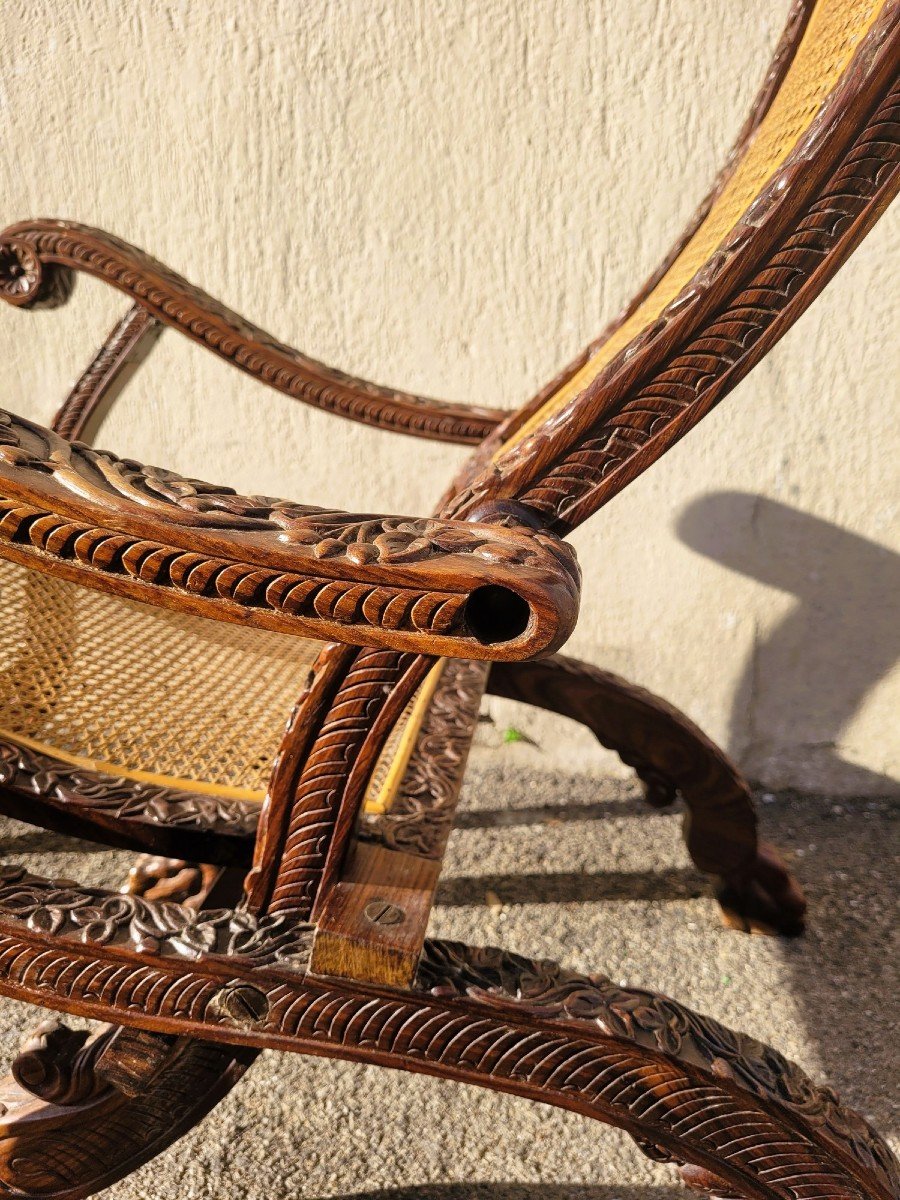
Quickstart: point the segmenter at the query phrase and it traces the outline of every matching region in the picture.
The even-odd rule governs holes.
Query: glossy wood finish
[[[521,664],[497,664],[490,669],[488,692],[556,712],[585,724],[603,745],[614,750],[642,779],[649,804],[662,808],[680,797],[687,808],[684,827],[685,844],[697,868],[716,879],[716,893],[729,922],[747,930],[774,931],[790,935],[802,932],[806,907],[804,896],[775,850],[759,840],[750,786],[726,755],[692,722],[667,702],[613,674],[560,655]]]
[[[313,976],[307,970],[314,929],[289,917],[255,919],[225,910],[206,913],[52,883],[9,868],[0,887],[0,965],[7,994],[56,1007],[74,1006],[95,1019],[128,1012],[129,1024],[166,1034],[188,1034],[244,1046],[276,1048],[404,1067],[522,1094],[616,1124],[671,1158],[712,1172],[742,1195],[806,1200],[811,1195],[856,1200],[897,1195],[897,1167],[883,1143],[867,1125],[775,1052],[661,996],[619,987],[603,976],[585,977],[498,950],[478,950],[452,943],[426,943],[415,988],[405,991]],[[56,911],[52,965],[46,960],[45,911]]]
[[[345,806],[349,816],[356,813],[355,825],[346,839],[335,838],[336,862],[333,879],[319,890],[324,900],[314,911],[316,926],[310,968],[317,973],[405,987],[413,984],[424,941],[446,844],[451,829],[487,676],[484,664],[450,660],[444,668],[414,746],[400,786],[386,811],[374,814],[359,811],[359,798]]]
[[[85,272],[122,291],[162,324],[170,326],[255,378],[292,397],[344,417],[407,434],[463,444],[477,444],[507,415],[503,411],[430,399],[360,380],[327,366],[278,341],[136,247],[104,231],[70,221],[37,219],[12,225],[0,235],[0,297],[21,308],[61,303],[72,291],[74,271]]]
[[[265,497],[241,497],[230,488],[205,483],[61,439],[51,431],[0,410],[0,542],[5,556],[34,569],[136,600],[229,621],[315,638],[475,658],[524,657],[557,647],[571,633],[577,614],[581,579],[573,553],[552,534],[532,534],[484,524],[336,512]]]
[[[538,405],[498,427],[498,413],[448,406],[356,382],[280,345],[118,238],[64,222],[28,221],[0,235],[0,296],[19,307],[54,307],[70,296],[73,270],[85,270],[128,293],[137,305],[106,341],[57,419],[68,432],[85,429],[114,397],[160,324],[169,324],[286,393],[375,424],[453,440],[484,441],[463,481],[427,520],[332,513],[200,483],[65,441],[10,414],[0,421],[0,554],[38,570],[169,608],[328,639],[283,738],[253,845],[253,862],[239,889],[213,866],[195,872],[200,893],[181,904],[167,892],[166,863],[143,865],[128,896],[34,876],[17,864],[0,869],[0,992],[24,1001],[122,1026],[92,1039],[47,1025],[26,1043],[0,1096],[0,1194],[71,1198],[93,1193],[167,1145],[223,1096],[262,1047],[351,1059],[465,1081],[560,1106],[624,1128],[650,1156],[682,1166],[684,1179],[717,1195],[813,1200],[897,1200],[899,1168],[874,1130],[775,1051],[661,996],[496,950],[425,940],[425,929],[487,670],[492,690],[579,719],[638,770],[652,803],[686,802],[688,847],[700,868],[720,878],[720,898],[743,926],[798,927],[804,902],[772,850],[759,844],[746,782],[716,747],[670,706],[620,679],[570,659],[534,657],[555,648],[574,626],[579,580],[573,558],[559,539],[654,461],[721,398],[805,308],[897,191],[899,3],[890,0],[810,131],[687,292],[563,411],[522,439],[516,436]],[[252,836],[249,810],[62,766],[5,742],[0,749],[0,805],[46,826],[178,857],[246,865]],[[382,813],[360,813],[367,784],[391,732],[438,657],[452,654],[454,687],[436,694],[395,801]],[[789,32],[742,138],[745,143],[769,106],[809,11],[795,5]]]
[[[259,1052],[253,1048],[229,1046],[115,1025],[100,1025],[92,1033],[71,1031],[59,1021],[43,1021],[25,1040],[8,1076],[0,1079],[0,1193],[72,1200],[103,1190],[167,1148],[204,1117],[227,1092],[238,1083]],[[213,889],[212,904],[233,904],[240,894],[240,880],[227,872]],[[203,896],[191,900],[202,906]]]
[[[188,1037],[167,1040],[171,1045],[166,1066],[133,1096],[100,1081],[96,1093],[63,1106],[37,1097],[10,1077],[0,1082],[0,1194],[70,1200],[90,1195],[107,1187],[159,1154],[206,1116],[218,1101],[238,1082],[257,1053],[251,1049],[226,1046]],[[104,1056],[111,1061],[120,1041],[129,1037],[130,1031],[119,1028],[109,1031]]]
[[[136,303],[113,329],[92,361],[72,389],[54,419],[52,429],[66,440],[91,442],[105,414],[120,395],[133,375],[145,361],[157,341],[164,327],[146,308]]]

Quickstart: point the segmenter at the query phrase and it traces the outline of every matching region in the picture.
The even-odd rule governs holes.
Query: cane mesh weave
[[[818,0],[784,81],[744,154],[703,222],[662,278],[633,314],[600,346],[594,356],[533,415],[502,447],[498,455],[526,437],[580,393],[632,339],[651,324],[702,268],[787,158],[807,129],[848,65],[887,0]]]
[[[74,585],[0,559],[0,731],[119,774],[141,773],[164,777],[171,784],[262,798],[286,722],[322,644],[315,641],[172,612]]]

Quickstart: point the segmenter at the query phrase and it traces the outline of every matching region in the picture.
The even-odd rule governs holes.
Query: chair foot
[[[0,1195],[45,1200],[77,1200],[106,1188],[161,1152],[201,1120],[245,1072],[256,1052],[183,1037],[147,1034],[106,1026],[89,1039],[56,1023],[47,1023],[26,1043],[9,1076],[0,1080]]]
[[[725,925],[743,932],[787,936],[795,936],[803,934],[807,904],[803,894],[776,848],[768,842],[760,842],[755,859],[748,867],[737,870],[722,878],[716,888],[716,896],[722,910]]]
[[[591,730],[598,740],[637,772],[649,804],[662,809],[681,796],[687,809],[683,835],[694,865],[716,880],[716,893],[729,926],[747,931],[796,935],[802,932],[806,903],[799,886],[774,848],[759,841],[751,789],[732,762],[697,726],[667,702],[617,676],[577,660],[558,655],[526,662],[493,664],[488,683],[488,692],[540,707],[577,720]]]
[[[412,989],[317,975],[308,969],[315,928],[286,914],[259,917],[222,908],[195,912],[170,902],[158,904],[35,876],[12,864],[0,871],[0,993],[110,1022],[135,1021],[137,1053],[125,1048],[116,1071],[105,1070],[106,1050],[96,1058],[96,1069],[113,1087],[83,1102],[79,1120],[59,1106],[41,1113],[49,1137],[36,1137],[16,1111],[12,1129],[0,1123],[0,1185],[46,1199],[86,1195],[155,1153],[201,1116],[247,1066],[240,1047],[286,1050],[424,1072],[555,1105],[622,1128],[654,1155],[707,1172],[691,1179],[758,1200],[898,1200],[900,1172],[888,1148],[866,1122],[774,1050],[652,991],[626,988],[601,975],[584,975],[502,950],[427,940]],[[144,1052],[146,1036],[170,1038],[171,1061]],[[77,1056],[85,1047],[65,1037],[60,1046]]]

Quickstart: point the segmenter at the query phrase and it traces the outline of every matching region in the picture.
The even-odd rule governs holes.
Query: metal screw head
[[[364,916],[374,924],[382,926],[391,926],[401,924],[405,918],[405,913],[403,909],[380,898],[376,898],[368,903],[364,910]]]
[[[269,1012],[269,1002],[267,996],[257,988],[244,984],[234,984],[223,987],[212,1000],[212,1007],[214,1012],[240,1026],[257,1026],[265,1020]]]

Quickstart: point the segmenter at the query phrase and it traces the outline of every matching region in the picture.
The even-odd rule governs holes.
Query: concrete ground
[[[761,797],[764,832],[785,850],[811,899],[811,927],[804,939],[787,942],[724,930],[703,879],[692,869],[679,840],[679,814],[648,811],[631,783],[482,765],[470,773],[457,829],[452,838],[432,926],[435,935],[506,945],[529,955],[558,958],[579,969],[605,970],[617,979],[670,992],[691,1005],[774,1044],[837,1089],[900,1147],[900,1115],[895,1104],[898,1071],[897,805],[887,800],[833,800],[823,797]],[[669,1169],[646,1161],[625,1135],[573,1115],[473,1088],[379,1069],[266,1052],[232,1094],[196,1129],[160,1158],[108,1191],[109,1200],[263,1200],[351,1197],[355,1200],[658,1200],[685,1195]],[[8,822],[0,825],[3,854],[47,873],[116,885],[129,859]],[[0,1007],[0,1049],[5,1059],[39,1015],[6,1000]]]

